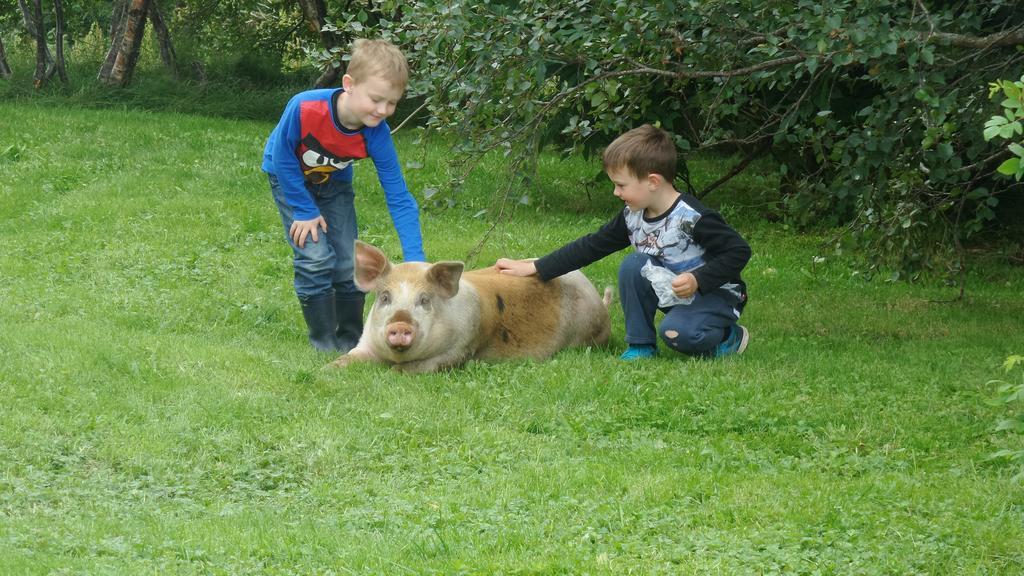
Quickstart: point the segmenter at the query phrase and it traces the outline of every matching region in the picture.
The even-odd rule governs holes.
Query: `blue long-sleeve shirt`
[[[351,182],[353,177],[353,161],[369,157],[375,165],[389,211],[400,241],[405,261],[425,261],[417,202],[408,189],[403,176],[388,124],[383,122],[376,126],[353,131],[344,128],[336,115],[338,99],[343,89],[317,89],[299,93],[288,102],[279,122],[268,138],[264,151],[262,170],[276,176],[296,220],[310,220],[318,217],[320,212],[306,187],[306,182],[322,183],[330,179]]]

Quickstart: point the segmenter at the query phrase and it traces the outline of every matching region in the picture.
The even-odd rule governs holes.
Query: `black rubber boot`
[[[335,332],[337,325],[337,319],[334,294],[330,293],[306,298],[299,297],[304,318],[308,329],[309,342],[317,350],[323,352],[334,352],[338,350]]]
[[[339,351],[344,353],[353,348],[357,345],[363,330],[363,311],[365,299],[365,293],[348,293],[336,292],[335,297],[337,321],[336,339]]]

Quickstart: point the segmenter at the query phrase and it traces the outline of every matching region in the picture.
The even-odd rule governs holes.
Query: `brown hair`
[[[667,182],[672,183],[676,177],[677,154],[672,137],[665,131],[647,123],[618,136],[604,151],[602,155],[603,168],[606,172],[625,168],[637,178],[641,179],[651,174],[660,174]]]
[[[406,58],[396,46],[385,40],[356,39],[352,46],[350,60],[346,71],[357,83],[373,75],[380,75],[395,87],[404,91],[407,85],[409,74],[408,64]]]

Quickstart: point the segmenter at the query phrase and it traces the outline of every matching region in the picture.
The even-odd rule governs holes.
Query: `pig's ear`
[[[388,274],[391,268],[389,260],[381,250],[369,244],[356,240],[355,245],[355,268],[354,281],[358,288],[366,293],[376,289],[380,278]]]
[[[465,265],[461,262],[448,261],[446,262],[439,262],[431,266],[427,273],[427,279],[430,284],[437,288],[439,294],[444,298],[452,298],[459,292],[459,282]]]

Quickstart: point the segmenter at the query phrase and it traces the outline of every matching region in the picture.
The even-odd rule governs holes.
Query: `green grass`
[[[754,338],[745,356],[720,362],[691,361],[667,354],[644,364],[622,365],[622,314],[614,309],[611,348],[567,351],[546,362],[473,363],[454,372],[410,377],[365,364],[343,372],[320,371],[328,359],[309,348],[291,284],[290,257],[258,158],[274,118],[247,122],[167,113],[88,110],[20,102],[0,103],[0,562],[3,574],[706,574],[1024,574],[1024,488],[1009,479],[1019,471],[987,456],[1020,440],[991,432],[1006,408],[989,405],[1004,357],[1024,351],[1024,270],[991,264],[972,269],[965,302],[932,303],[956,295],[952,288],[864,281],[824,251],[821,238],[795,235],[757,218],[774,184],[766,175],[746,174],[710,197],[748,237],[755,254],[745,273],[752,297],[744,319]],[[598,167],[591,161],[544,156],[530,206],[516,205],[513,221],[497,229],[476,260],[539,255],[599,225],[618,207],[604,187],[584,188]],[[495,158],[459,192],[455,209],[426,208],[423,220],[427,252],[434,259],[463,259],[479,240],[496,208],[488,192],[505,177]],[[399,248],[369,163],[356,168],[361,236],[396,256]],[[424,166],[406,171],[413,193],[446,184],[445,145],[401,135],[400,156]],[[585,270],[598,286],[614,284],[619,254]],[[729,162],[698,158],[691,167],[697,182],[712,182]]]

